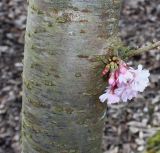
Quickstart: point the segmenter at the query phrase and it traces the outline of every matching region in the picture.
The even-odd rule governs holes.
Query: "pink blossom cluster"
[[[108,104],[110,104],[117,103],[121,101],[126,102],[137,96],[138,92],[143,92],[146,87],[148,86],[149,82],[149,78],[148,78],[150,74],[148,70],[144,70],[142,69],[142,65],[138,65],[138,69],[133,69],[133,68],[128,66],[124,61],[120,61],[118,68],[110,73],[108,81],[109,87],[107,87],[104,94],[99,97],[99,98],[101,102],[105,102],[107,99]]]

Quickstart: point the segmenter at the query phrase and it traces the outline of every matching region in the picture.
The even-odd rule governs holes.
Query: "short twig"
[[[138,55],[145,52],[159,47],[160,45],[160,41],[157,42],[153,44],[151,44],[145,47],[139,48],[140,49],[130,51],[126,56],[127,58],[132,57],[136,55]]]

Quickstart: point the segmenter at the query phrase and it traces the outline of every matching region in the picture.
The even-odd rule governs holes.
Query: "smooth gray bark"
[[[103,82],[101,78],[99,69],[96,62],[90,59],[90,56],[101,53],[102,50],[107,38],[116,32],[120,7],[120,0],[37,0],[29,0],[28,15],[26,32],[24,62],[23,83],[23,91],[22,128],[22,153],[101,153],[101,143],[103,124],[100,118],[103,113],[105,106],[100,103],[98,97],[104,89]]]

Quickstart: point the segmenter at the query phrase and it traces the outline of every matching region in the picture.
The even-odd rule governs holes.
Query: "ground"
[[[24,42],[24,35],[26,20],[26,0],[1,0],[0,3],[0,72],[0,143],[0,153],[20,153],[20,147],[19,143],[20,133],[20,114],[22,102],[21,95],[22,95],[21,88],[22,83],[21,76],[23,65],[22,65]],[[137,56],[129,62],[136,67],[139,63],[144,65],[145,68],[150,70],[151,74],[149,86],[144,93],[139,95],[134,101],[120,105],[115,105],[109,108],[108,116],[105,127],[104,149],[106,153],[135,153],[142,152],[145,150],[147,139],[160,129],[160,56],[160,52],[156,50],[153,50],[141,56]],[[125,0],[122,13],[120,25],[121,29],[121,37],[126,44],[132,47],[142,46],[142,44],[153,41],[160,40],[160,0]],[[150,145],[151,147],[153,142],[149,139]]]

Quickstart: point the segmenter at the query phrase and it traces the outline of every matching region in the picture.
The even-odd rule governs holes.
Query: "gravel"
[[[115,105],[110,107],[107,113],[108,118],[107,118],[105,127],[104,150],[108,150],[104,153],[142,153],[145,151],[147,139],[151,136],[155,134],[160,128],[160,80],[160,52],[155,49],[140,56],[139,55],[131,59],[130,65],[131,64],[135,66],[139,64],[143,64],[145,68],[149,69],[151,74],[149,87],[141,94],[135,99],[129,103],[125,103],[120,105]],[[121,22],[121,36],[124,42],[131,47],[140,47],[149,42],[160,40],[160,0],[126,0],[123,8]]]

